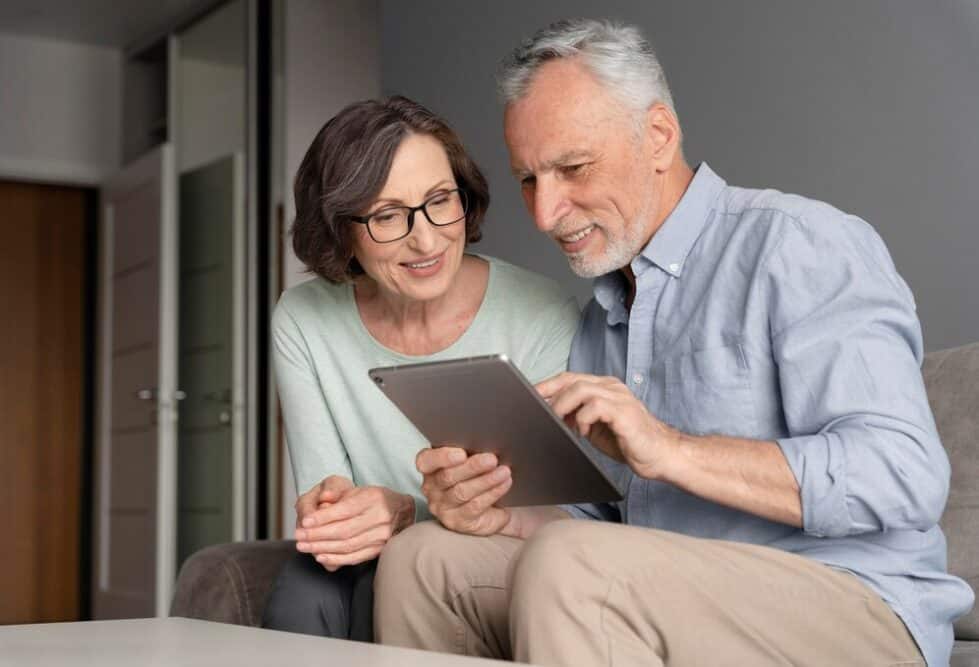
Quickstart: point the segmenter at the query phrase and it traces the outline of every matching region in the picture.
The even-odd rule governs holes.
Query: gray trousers
[[[287,563],[277,579],[263,614],[262,627],[290,632],[369,642],[373,641],[373,582],[377,559],[354,566],[346,566],[334,572],[326,571],[311,555],[297,552]]]

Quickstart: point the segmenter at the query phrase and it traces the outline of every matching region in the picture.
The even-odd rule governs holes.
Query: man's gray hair
[[[662,103],[675,112],[672,97],[662,68],[651,46],[636,27],[604,20],[586,19],[570,19],[556,22],[542,29],[515,49],[503,63],[497,76],[498,92],[504,104],[509,104],[521,98],[526,92],[538,68],[548,61],[563,58],[577,58],[606,89],[637,113],[643,113],[656,103]]]

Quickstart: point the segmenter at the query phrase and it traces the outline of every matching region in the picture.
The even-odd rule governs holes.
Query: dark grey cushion
[[[950,459],[952,470],[950,495],[941,523],[948,542],[948,561],[949,571],[967,581],[974,590],[979,590],[979,342],[966,346],[935,352],[926,356],[923,371],[930,403],[935,416],[941,438]],[[955,622],[956,639],[979,640],[979,611],[975,606],[972,611]]]
[[[215,545],[198,551],[185,561],[178,577],[174,598],[169,615],[258,627],[261,622],[263,610],[279,571],[295,552],[295,541],[282,540],[278,541],[258,541]]]
[[[956,641],[953,650],[950,662],[948,667],[979,667],[979,642],[973,641]]]

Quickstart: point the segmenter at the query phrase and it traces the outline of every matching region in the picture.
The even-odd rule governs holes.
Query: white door
[[[165,144],[127,166],[104,186],[101,194],[99,304],[99,334],[97,350],[98,400],[96,429],[95,564],[92,613],[95,619],[158,616],[167,616],[175,576],[176,484],[176,410],[177,244],[175,167],[172,146]]]

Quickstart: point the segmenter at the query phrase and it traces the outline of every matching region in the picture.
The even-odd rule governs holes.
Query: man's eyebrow
[[[595,158],[594,154],[589,151],[583,150],[572,150],[542,164],[538,171],[547,171],[562,166],[582,160],[591,160]],[[524,169],[511,166],[511,173],[517,178],[522,178],[534,174],[531,171]]]

